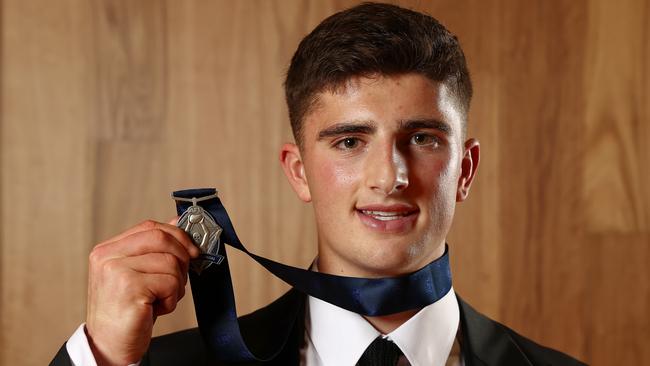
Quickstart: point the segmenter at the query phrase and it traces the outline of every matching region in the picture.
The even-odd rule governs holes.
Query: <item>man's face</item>
[[[451,225],[456,202],[465,198],[478,161],[478,143],[472,139],[463,145],[462,128],[462,115],[447,87],[416,74],[352,79],[344,90],[337,93],[327,92],[319,94],[318,102],[304,119],[302,150],[290,144],[284,146],[282,154],[283,167],[300,198],[313,203],[317,223],[320,271],[347,276],[372,277],[392,276],[415,271],[444,253],[445,238]]]

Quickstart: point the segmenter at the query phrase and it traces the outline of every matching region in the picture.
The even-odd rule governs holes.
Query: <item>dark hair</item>
[[[393,5],[377,3],[364,3],[328,17],[301,41],[291,61],[284,85],[293,135],[297,143],[302,144],[302,121],[317,100],[317,94],[324,91],[335,91],[344,86],[349,79],[358,76],[390,75],[417,73],[437,82],[442,82],[450,88],[463,114],[463,131],[472,94],[472,86],[464,55],[457,38],[431,16]]]

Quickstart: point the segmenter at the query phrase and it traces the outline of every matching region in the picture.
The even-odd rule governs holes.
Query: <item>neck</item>
[[[420,309],[416,309],[389,315],[372,317],[368,316],[363,316],[376,330],[385,335],[390,333],[396,329],[407,321],[417,313]]]
[[[420,309],[414,309],[393,314],[381,316],[363,316],[376,330],[385,335],[389,334],[399,327],[420,311]],[[312,263],[310,267],[312,271],[346,276],[351,276],[342,270],[337,271],[333,270],[323,263],[322,256],[318,255]],[[446,246],[444,241],[437,249],[435,252],[433,260],[437,259],[444,255]],[[390,274],[382,273],[381,277],[390,277],[391,275],[395,276],[395,274]],[[357,274],[357,277],[362,277]],[[369,276],[371,279],[373,276]]]

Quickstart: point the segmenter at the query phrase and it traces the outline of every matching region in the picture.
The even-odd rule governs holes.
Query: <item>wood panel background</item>
[[[355,2],[349,1],[309,1],[1,0],[0,215],[0,365],[44,365],[84,318],[87,256],[93,244],[146,218],[167,219],[174,214],[169,192],[182,187],[217,186],[244,241],[252,251],[292,265],[306,266],[316,253],[311,208],[300,203],[290,190],[277,161],[279,145],[291,137],[282,91],[283,76],[298,41],[324,17]],[[481,139],[483,155],[478,179],[469,201],[460,207],[450,239],[455,286],[462,296],[486,313],[538,341],[570,353],[594,365],[638,365],[650,363],[650,99],[650,4],[648,0],[534,0],[442,0],[398,2],[433,14],[459,36],[467,54],[476,89],[470,120],[470,134]],[[282,293],[287,287],[242,256],[231,253],[240,314],[252,310]],[[185,298],[174,314],[158,320],[156,334],[195,325],[191,298]]]

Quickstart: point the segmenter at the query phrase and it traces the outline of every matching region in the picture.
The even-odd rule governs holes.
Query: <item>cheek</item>
[[[422,190],[427,192],[425,195],[433,211],[441,213],[449,209],[449,201],[455,201],[457,186],[458,174],[456,164],[447,159],[437,159],[432,161],[430,160],[416,168],[415,176],[418,181],[416,185]]]
[[[348,211],[349,207],[354,204],[355,189],[358,178],[358,170],[350,168],[350,166],[341,164],[333,159],[322,159],[317,166],[313,167],[309,183],[312,194],[312,202],[319,228],[320,234],[326,235],[333,223],[348,219],[343,213]],[[340,226],[337,230],[341,230]]]
[[[454,164],[450,163],[450,161],[446,159],[441,158],[439,159],[424,159],[418,162],[414,167],[410,169],[420,185],[428,188],[426,189],[439,191],[447,187],[454,180],[455,170]]]
[[[344,194],[345,191],[350,191],[359,178],[359,170],[349,164],[343,164],[333,159],[322,159],[319,164],[314,166],[314,173],[310,182],[310,186],[317,187],[317,195],[324,198],[328,201],[334,201],[332,196],[335,191],[339,195]]]
[[[446,164],[441,164],[439,172],[439,179],[441,183],[441,187],[447,190],[452,190],[450,191],[455,192],[457,184],[458,176],[458,172],[456,164],[450,163]]]

